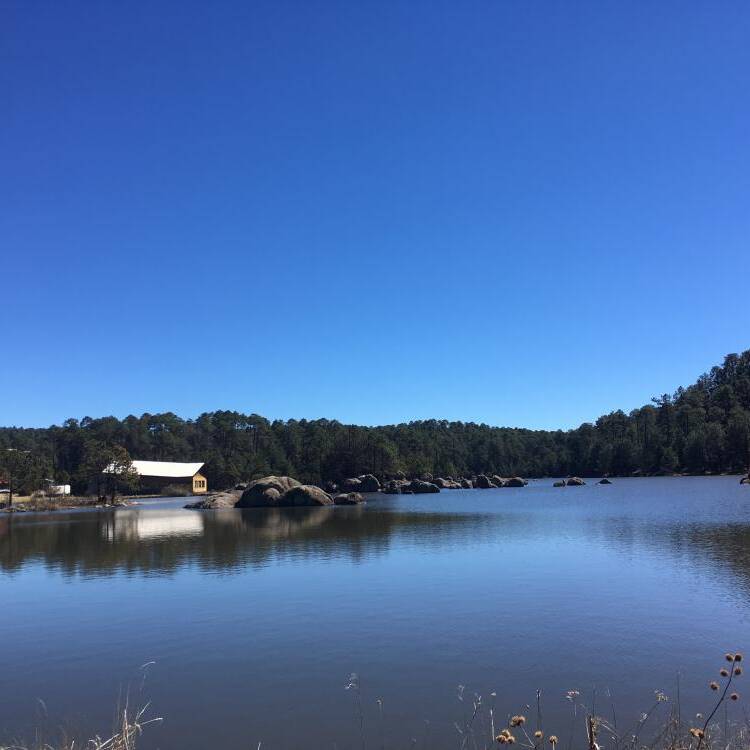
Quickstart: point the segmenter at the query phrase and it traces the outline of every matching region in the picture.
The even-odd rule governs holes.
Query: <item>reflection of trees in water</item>
[[[684,562],[687,567],[703,568],[716,575],[730,574],[746,594],[750,594],[750,526],[743,523],[731,522],[714,524],[658,521],[648,523],[630,518],[599,519],[591,528],[592,536],[604,538],[614,548],[625,548],[634,552],[640,549],[659,554],[667,554],[678,562]]]
[[[615,550],[664,554],[691,567],[702,568],[716,575],[732,575],[746,594],[750,594],[750,527],[741,523],[707,524],[635,519],[630,517],[559,518],[553,523],[542,515],[510,513],[458,513],[410,511],[355,507],[203,511],[122,509],[114,511],[31,516],[0,516],[0,569],[10,572],[29,562],[40,562],[69,574],[91,575],[112,572],[145,572],[168,573],[190,565],[204,571],[229,572],[248,566],[263,566],[271,560],[317,558],[356,561],[388,551],[394,540],[409,546],[438,549],[470,542],[494,542],[501,534],[518,542],[538,543],[559,536],[602,543]]]
[[[6,571],[18,570],[24,563],[37,561],[70,574],[98,574],[111,571],[134,572],[171,572],[185,566],[219,572],[266,564],[270,559],[341,558],[356,562],[368,556],[386,552],[395,534],[414,544],[436,546],[465,538],[475,539],[493,534],[493,517],[474,514],[386,512],[356,506],[207,512],[172,510],[128,510],[48,516],[0,518],[0,567]]]

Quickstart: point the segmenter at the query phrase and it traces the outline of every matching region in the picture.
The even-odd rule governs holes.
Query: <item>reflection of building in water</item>
[[[119,511],[113,514],[102,527],[101,533],[108,541],[131,540],[143,540],[170,537],[192,537],[201,536],[204,531],[204,519],[202,514],[176,511]]]

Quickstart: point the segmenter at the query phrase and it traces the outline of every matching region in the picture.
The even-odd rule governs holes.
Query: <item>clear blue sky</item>
[[[67,418],[171,410],[186,417],[223,407],[279,418],[328,417],[367,425],[433,417],[542,428],[575,426],[616,408],[630,409],[693,379],[730,352],[750,348],[750,6],[745,2],[527,2],[496,0],[333,2],[5,2],[0,3],[0,212],[2,366],[0,370],[0,424],[45,425]]]

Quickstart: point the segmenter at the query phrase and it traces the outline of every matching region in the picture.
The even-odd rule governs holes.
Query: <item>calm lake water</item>
[[[150,502],[135,509],[0,518],[0,654],[0,724],[11,737],[25,733],[42,716],[51,729],[63,721],[78,731],[107,730],[118,696],[129,690],[132,704],[148,699],[164,722],[146,733],[144,747],[228,748],[360,747],[353,692],[344,690],[350,672],[359,673],[370,747],[381,747],[381,730],[389,747],[407,748],[412,737],[429,748],[458,747],[457,731],[476,691],[488,701],[493,690],[499,714],[520,711],[542,688],[545,728],[567,737],[569,708],[564,692],[577,688],[589,704],[595,688],[598,712],[611,715],[609,692],[621,727],[634,722],[660,688],[673,697],[679,670],[684,715],[708,705],[707,681],[715,675],[725,651],[750,647],[750,488],[727,477],[614,480],[614,485],[556,489],[547,479],[519,489],[448,491],[426,496],[374,496],[365,507],[202,512],[182,510],[182,500]],[[378,720],[377,698],[383,698],[383,727]],[[457,697],[457,685],[466,685],[463,704]]]

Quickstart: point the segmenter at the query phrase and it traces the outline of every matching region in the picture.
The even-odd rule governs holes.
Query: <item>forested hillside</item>
[[[171,413],[130,416],[122,420],[113,417],[69,419],[62,425],[42,429],[0,428],[0,453],[9,447],[31,452],[37,470],[33,474],[72,483],[75,491],[83,491],[89,477],[92,455],[103,446],[122,445],[134,459],[169,460],[203,460],[211,488],[219,488],[260,475],[287,474],[311,483],[368,473],[380,475],[403,471],[412,476],[427,472],[441,476],[483,473],[509,476],[620,475],[689,472],[747,472],[750,447],[750,351],[731,355],[692,385],[654,399],[646,405],[627,414],[619,410],[570,431],[539,431],[435,420],[376,427],[351,426],[328,420],[270,421],[258,415],[224,411],[205,413],[193,420],[185,420]]]

